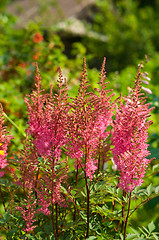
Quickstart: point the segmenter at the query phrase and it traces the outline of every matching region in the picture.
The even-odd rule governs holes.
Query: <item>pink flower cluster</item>
[[[20,167],[21,177],[21,184],[25,193],[29,188],[30,190],[29,196],[26,195],[26,202],[27,210],[24,205],[18,209],[22,214],[27,226],[25,230],[26,232],[33,230],[36,217],[36,213],[42,213],[49,216],[52,212],[49,210],[50,204],[54,209],[55,203],[62,207],[66,206],[66,202],[61,190],[61,183],[66,181],[67,165],[66,161],[59,161],[61,156],[62,147],[65,145],[67,137],[66,122],[66,114],[68,111],[67,104],[64,104],[67,98],[66,93],[66,84],[63,85],[63,77],[61,73],[59,79],[59,94],[55,97],[52,96],[52,90],[49,95],[40,90],[41,80],[38,67],[36,64],[37,73],[35,77],[35,90],[29,97],[25,99],[28,109],[28,113],[29,117],[27,133],[32,136],[31,145],[27,139],[24,151],[23,160]],[[39,156],[47,162],[40,168]],[[37,203],[40,209],[34,211]],[[30,220],[27,219],[27,214],[30,215]],[[34,196],[32,202],[30,199]],[[33,202],[33,204],[29,203]]]
[[[28,194],[28,199],[29,200],[25,201],[25,205],[23,207],[17,206],[16,209],[17,210],[21,212],[22,216],[26,223],[26,228],[23,229],[23,231],[28,232],[28,233],[33,231],[36,226],[32,224],[37,221],[35,219],[35,215],[36,211],[35,210],[37,202],[37,199],[33,200],[32,192],[31,187],[32,187],[31,185],[27,188],[29,189]]]
[[[147,142],[148,134],[148,129],[152,122],[147,120],[152,109],[153,108],[149,108],[149,104],[144,103],[146,101],[144,97],[141,97],[140,88],[141,88],[140,83],[140,68],[139,70],[135,86],[130,96],[124,98],[126,105],[122,104],[121,99],[119,105],[116,109],[116,119],[113,124],[112,141],[114,147],[112,151],[114,163],[117,165],[117,168],[120,172],[119,187],[126,192],[130,191],[131,192],[136,186],[140,186],[142,184],[146,169],[148,165],[151,160],[146,158],[151,153],[147,150],[148,146]]]
[[[10,141],[13,137],[11,136],[6,136],[6,130],[4,126],[3,127],[4,123],[3,114],[3,109],[1,105],[0,106],[1,110],[0,123],[0,169],[3,169],[8,165],[6,157],[7,155],[7,151],[8,145]],[[0,171],[0,177],[2,177],[5,173],[4,171]]]
[[[68,154],[71,158],[75,158],[76,167],[83,169],[87,177],[91,180],[98,166],[100,159],[98,159],[98,153],[101,143],[109,136],[109,131],[107,131],[107,127],[112,123],[113,108],[110,102],[112,95],[107,94],[112,90],[107,90],[105,81],[106,77],[104,68],[105,68],[105,58],[104,60],[101,72],[100,81],[99,85],[102,87],[100,89],[96,89],[98,92],[98,94],[93,93],[87,93],[88,84],[86,70],[86,64],[84,59],[84,68],[81,83],[77,97],[73,99],[71,106],[72,108],[72,113],[69,119],[69,126],[68,133],[69,131],[68,150]]]
[[[54,157],[57,161],[60,157],[61,153],[61,147],[65,144],[66,138],[66,132],[65,128],[66,122],[66,114],[64,113],[66,109],[63,108],[63,103],[62,95],[65,90],[66,89],[62,89],[62,75],[60,75],[59,86],[60,84],[60,95],[56,98],[52,98],[52,93],[49,95],[43,93],[43,90],[40,90],[40,86],[41,80],[38,67],[36,65],[37,69],[37,74],[35,78],[36,84],[35,83],[36,89],[30,96],[30,100],[26,98],[25,101],[27,105],[28,109],[29,120],[28,123],[29,127],[27,131],[33,138],[33,142],[36,147],[38,154],[43,157]]]

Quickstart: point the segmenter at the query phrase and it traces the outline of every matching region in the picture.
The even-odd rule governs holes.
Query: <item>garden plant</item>
[[[8,156],[8,149],[12,144],[13,136],[7,132],[4,121],[6,115],[1,104],[0,129],[0,194],[3,206],[0,222],[1,233],[5,235],[6,239],[53,239],[57,240],[76,239],[124,239],[159,239],[159,234],[153,221],[150,221],[147,227],[141,226],[134,228],[131,220],[138,210],[151,200],[157,198],[159,194],[159,186],[151,183],[152,178],[157,176],[159,166],[155,164],[155,159],[151,157],[148,148],[148,130],[152,122],[149,118],[151,112],[154,108],[150,106],[145,95],[143,86],[148,77],[144,70],[143,61],[139,64],[133,87],[129,89],[127,96],[121,96],[116,98],[107,81],[105,69],[106,59],[104,59],[99,79],[96,79],[99,88],[92,88],[88,80],[86,62],[84,57],[83,64],[83,69],[77,96],[69,98],[67,80],[63,75],[60,67],[56,93],[50,86],[50,92],[45,91],[42,86],[42,81],[37,63],[35,63],[36,72],[34,80],[35,86],[31,94],[25,97],[25,101],[27,108],[28,118],[25,143],[22,150],[15,155]],[[145,185],[145,178],[149,179],[149,185]]]

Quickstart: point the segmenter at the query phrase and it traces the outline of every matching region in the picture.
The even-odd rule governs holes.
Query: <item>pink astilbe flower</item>
[[[141,72],[141,82],[147,85],[150,83],[148,82],[152,80],[148,77],[148,73],[147,72],[143,72],[142,74]],[[149,88],[145,87],[142,86],[141,89],[142,87],[142,91],[143,89],[146,93],[151,94],[152,94],[152,92]],[[150,61],[148,60],[146,60],[146,62]],[[144,67],[142,64],[141,67]],[[146,58],[147,59],[147,55]]]
[[[41,188],[39,191],[39,187],[36,186],[36,191],[38,199],[39,206],[41,206],[38,210],[38,212],[40,212],[44,214],[45,215],[50,215],[51,213],[49,209],[48,209],[51,203],[49,201],[49,194],[47,190],[44,195],[44,191],[41,191]],[[42,186],[40,183],[40,187]],[[39,185],[39,180],[38,183]]]
[[[97,168],[95,160],[92,158],[89,159],[88,158],[86,164],[85,169],[87,177],[90,177],[88,178],[92,179],[94,173]]]
[[[36,73],[37,71],[35,78],[35,86],[36,88],[31,95],[27,96],[31,99],[25,98],[25,102],[27,106],[28,112],[28,123],[29,127],[27,130],[28,133],[32,135],[30,136],[36,137],[39,133],[40,135],[40,131],[39,129],[42,124],[42,123],[44,120],[44,105],[46,101],[47,96],[48,95],[44,93],[44,90],[40,90],[41,82],[41,78],[39,72],[38,66],[36,63]]]
[[[119,186],[121,189],[127,192],[133,190],[136,186],[140,186],[142,184],[146,169],[148,165],[151,160],[146,158],[151,153],[147,150],[148,146],[147,142],[148,134],[148,129],[152,122],[153,121],[147,121],[147,118],[151,115],[149,115],[152,108],[149,108],[150,104],[146,103],[145,104],[146,98],[141,96],[145,94],[140,93],[141,87],[141,65],[140,65],[135,83],[135,87],[130,95],[130,96],[124,98],[126,105],[123,104],[120,99],[119,107],[116,107],[116,119],[113,124],[112,141],[114,147],[112,151],[113,155],[113,159],[120,173]]]
[[[38,66],[36,64],[37,74],[35,78],[37,82],[35,85],[36,89],[29,97],[31,98],[25,100],[28,108],[29,121],[28,122],[29,127],[27,131],[33,138],[33,142],[36,147],[38,152],[40,156],[44,157],[48,157],[53,156],[58,160],[61,154],[61,147],[65,145],[67,140],[66,137],[66,130],[65,128],[67,120],[66,115],[68,111],[67,102],[67,87],[66,80],[62,78],[64,77],[60,71],[58,83],[59,93],[52,97],[52,88],[49,95],[44,93],[44,91],[40,89],[41,82],[41,78],[39,72]]]
[[[110,132],[108,130],[107,132],[107,127],[111,125],[112,121],[113,112],[114,108],[114,104],[111,103],[111,99],[114,94],[113,93],[109,95],[108,95],[111,91],[112,93],[112,89],[108,89],[106,88],[108,83],[110,82],[105,82],[106,77],[105,66],[106,62],[106,58],[104,58],[104,59],[101,70],[100,79],[100,83],[99,81],[100,88],[94,89],[98,91],[98,95],[94,95],[94,105],[96,113],[97,113],[96,117],[96,123],[94,128],[100,140],[101,139],[105,139],[109,136]]]
[[[50,94],[45,94],[43,90],[40,90],[41,83],[41,79],[38,67],[36,63],[36,69],[35,86],[36,88],[26,101],[28,109],[28,113],[29,117],[27,133],[32,136],[31,142],[33,145],[37,154],[38,155],[34,158],[30,157],[31,161],[29,166],[26,162],[27,169],[24,165],[24,170],[30,172],[29,177],[30,181],[31,181],[30,175],[34,176],[31,178],[37,180],[32,182],[32,187],[36,193],[37,201],[40,207],[38,211],[43,213],[47,215],[51,213],[49,209],[50,205],[54,206],[55,202],[61,206],[66,206],[65,199],[61,192],[61,184],[65,181],[67,177],[66,173],[67,171],[67,166],[63,171],[61,168],[63,164],[61,160],[60,161],[62,149],[67,142],[67,131],[66,127],[67,121],[67,115],[69,108],[67,101],[67,85],[66,80],[63,76],[60,69],[58,84],[58,93],[53,95],[51,87],[50,90]],[[38,158],[40,156],[46,160],[45,167],[39,169],[39,165]],[[30,166],[35,167],[34,172],[30,171]],[[62,165],[56,170],[58,164]],[[34,162],[36,158],[36,160],[38,163]]]
[[[112,107],[110,101],[112,95],[108,96],[106,95],[112,90],[106,90],[105,87],[107,83],[104,83],[105,77],[105,73],[104,69],[105,65],[105,58],[104,60],[101,73],[100,82],[101,89],[96,89],[98,92],[98,94],[92,93],[87,93],[87,89],[89,85],[87,79],[85,58],[84,60],[84,68],[81,82],[79,90],[77,97],[73,99],[72,104],[71,102],[72,111],[69,117],[68,124],[69,141],[68,148],[68,155],[76,159],[76,168],[82,168],[85,172],[86,176],[92,179],[96,169],[98,168],[98,152],[99,146],[104,139],[106,139],[109,134],[107,131],[107,127],[110,125],[112,116]]]
[[[39,169],[39,165],[38,156],[36,152],[36,150],[33,146],[28,144],[28,140],[26,140],[26,144],[23,153],[20,166],[19,168],[20,176],[21,176],[19,180],[16,177],[16,182],[17,184],[22,186],[25,195],[25,199],[26,205],[31,203],[30,202],[30,196],[28,190],[32,191],[32,195],[34,192],[36,199],[36,203],[37,203],[39,207],[34,213],[34,218],[36,218],[36,213],[40,212],[44,214],[45,215],[50,215],[51,213],[49,209],[49,207],[53,202],[53,204],[58,203],[60,207],[61,206],[66,206],[65,199],[62,194],[61,191],[61,185],[65,180],[66,182],[67,174],[66,176],[67,171],[67,167],[65,164],[65,168],[61,168],[63,167],[63,162],[60,163],[60,166],[57,171],[51,169],[50,162],[48,161],[43,168]],[[25,215],[26,211],[26,210],[23,205],[23,209],[22,214]],[[33,207],[37,205],[33,204],[31,207],[31,211],[33,212]],[[32,222],[31,218],[30,220],[30,224]],[[23,217],[25,221],[27,220]],[[57,162],[56,165],[57,167]]]
[[[6,133],[7,135],[6,128],[2,125],[4,125],[3,113],[3,109],[1,103],[0,105],[1,114],[0,117],[0,169],[3,169],[8,165],[6,157],[7,157],[7,151],[8,145],[10,141],[13,137],[8,135],[7,137]],[[2,177],[5,173],[6,172],[2,171],[0,173],[0,177]]]
[[[26,144],[25,144],[23,152],[19,169],[20,176],[19,180],[15,175],[15,182],[16,184],[21,186],[23,190],[25,196],[25,200],[21,207],[16,207],[16,209],[20,211],[24,220],[25,220],[26,228],[23,230],[26,232],[31,232],[35,227],[36,229],[36,225],[33,225],[36,220],[36,215],[39,211],[40,212],[46,215],[47,215],[51,214],[48,208],[50,205],[50,203],[46,201],[47,197],[44,193],[39,190],[41,188],[41,184],[40,179],[41,178],[38,165],[39,165],[38,156],[35,150],[35,146],[30,145],[30,144],[27,138],[26,140]],[[37,210],[37,206],[38,204],[38,208]]]
[[[21,154],[21,158],[16,162],[19,164],[19,160],[20,160],[20,164],[18,168],[20,174],[19,177],[16,175],[14,175],[15,183],[22,186],[24,193],[28,194],[27,193],[27,189],[29,189],[31,185],[33,189],[34,188],[36,187],[33,187],[37,185],[38,170],[39,172],[38,167],[39,162],[38,160],[38,156],[36,152],[35,148],[30,142],[28,139],[28,136],[26,136],[26,140],[25,142],[24,149]]]
[[[27,227],[22,230],[26,232],[28,232],[26,233],[31,232],[32,232],[35,227],[36,229],[36,225],[33,225],[35,221],[36,223],[35,215],[36,211],[35,210],[37,202],[37,199],[34,199],[32,188],[31,184],[28,188],[29,189],[28,193],[28,197],[27,200],[24,200],[24,205],[22,207],[18,206],[17,205],[16,209],[21,212],[22,216],[22,218],[25,220],[26,226]]]

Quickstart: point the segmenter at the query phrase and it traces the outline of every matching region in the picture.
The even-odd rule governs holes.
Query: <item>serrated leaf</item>
[[[155,226],[153,222],[152,220],[152,222],[148,224],[148,228],[150,232],[153,232],[155,230]]]
[[[128,234],[127,237],[127,239],[132,240],[130,239],[134,239],[134,237],[138,237],[138,234]]]
[[[147,188],[147,190],[146,188],[148,196],[150,196],[150,193],[151,195],[153,188],[151,183]]]

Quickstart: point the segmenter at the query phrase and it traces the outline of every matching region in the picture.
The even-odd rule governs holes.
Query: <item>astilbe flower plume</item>
[[[30,144],[26,149],[23,159],[23,163],[21,169],[23,181],[27,184],[27,180],[32,185],[32,189],[36,196],[37,202],[40,207],[37,211],[47,215],[51,214],[49,207],[51,204],[53,208],[56,203],[61,206],[66,206],[65,198],[61,192],[61,184],[66,181],[67,175],[67,165],[66,161],[62,161],[60,160],[62,148],[67,142],[67,132],[66,127],[67,119],[66,115],[69,110],[67,103],[67,87],[66,80],[63,76],[60,69],[58,84],[58,94],[53,95],[51,87],[50,90],[50,94],[45,94],[43,89],[41,91],[41,79],[38,67],[36,63],[35,89],[32,94],[28,96],[25,100],[28,108],[28,118],[29,116],[27,134],[31,136],[31,140]],[[39,158],[45,159],[45,164],[42,168]]]
[[[99,144],[98,145],[98,156],[99,154],[98,161],[98,174],[100,169],[101,161],[102,160],[103,169],[105,168],[104,163],[110,159],[109,155],[110,153],[110,146],[108,138],[110,135],[110,130],[108,130],[108,127],[112,125],[112,118],[115,104],[111,102],[111,99],[114,94],[114,93],[108,94],[113,91],[111,90],[113,89],[107,89],[107,84],[109,84],[109,82],[105,82],[106,78],[105,66],[106,62],[106,58],[104,58],[101,70],[100,76],[100,80],[99,84],[100,88],[95,89],[98,93],[98,95],[94,94],[93,100],[94,106],[96,113],[96,122],[94,126],[94,132],[95,132],[98,139]]]
[[[27,98],[25,98],[25,102],[27,106],[28,112],[28,122],[29,128],[27,129],[27,133],[31,135],[34,139],[39,134],[40,136],[40,128],[42,124],[42,121],[44,121],[44,105],[46,101],[47,96],[48,95],[43,92],[45,91],[40,89],[41,85],[41,79],[38,66],[36,63],[36,75],[34,81],[35,79],[35,86],[36,88],[31,95],[27,96]]]
[[[51,211],[49,209],[50,205],[57,203],[61,206],[66,206],[65,198],[62,196],[61,189],[61,185],[66,179],[67,166],[65,164],[65,169],[61,168],[61,164],[63,167],[64,163],[60,163],[60,167],[56,172],[54,168],[52,172],[51,166],[47,163],[40,170],[40,163],[38,159],[38,155],[34,146],[26,139],[26,142],[21,159],[21,163],[19,169],[20,176],[19,180],[14,183],[21,185],[24,193],[24,202],[20,202],[16,209],[21,212],[22,217],[25,221],[26,227],[22,230],[26,232],[30,232],[37,227],[36,223],[37,219],[37,214],[40,213],[46,215],[46,216],[51,214]],[[56,165],[57,167],[57,162]]]
[[[126,104],[122,103],[121,98],[120,99],[119,106],[116,107],[116,118],[113,125],[112,140],[114,147],[112,151],[113,155],[113,159],[120,173],[119,186],[121,189],[127,192],[132,191],[136,186],[140,186],[142,184],[146,169],[151,160],[146,158],[151,153],[147,150],[148,146],[147,142],[148,134],[148,129],[152,122],[153,121],[147,121],[147,119],[150,115],[150,111],[154,108],[149,108],[150,104],[146,103],[146,97],[142,96],[145,95],[139,91],[141,91],[141,65],[140,63],[134,89],[132,89],[132,93],[127,97],[124,98]]]
[[[15,184],[21,186],[24,196],[24,201],[20,201],[18,205],[15,209],[21,212],[22,217],[25,221],[25,226],[22,231],[28,232],[32,232],[36,226],[35,221],[36,223],[36,216],[37,210],[36,210],[38,202],[37,193],[38,176],[39,170],[38,166],[39,162],[38,161],[38,157],[36,152],[34,146],[31,145],[26,136],[26,143],[25,141],[24,149],[21,155],[21,159],[20,165],[18,168],[19,173],[18,176],[15,176]],[[48,206],[46,203],[45,206],[46,211],[48,211]],[[38,211],[44,207],[41,206],[40,208],[40,205]],[[45,198],[45,196],[42,197]]]
[[[94,173],[97,168],[98,162],[98,149],[102,139],[106,139],[109,133],[106,131],[108,126],[110,125],[112,114],[112,107],[110,101],[112,95],[108,96],[106,95],[111,91],[105,89],[105,82],[104,84],[105,77],[105,73],[104,69],[105,65],[105,58],[104,60],[101,73],[100,81],[101,89],[97,89],[98,95],[92,92],[86,92],[89,85],[87,80],[86,65],[85,58],[84,60],[84,64],[82,78],[78,94],[73,100],[71,104],[72,111],[69,117],[68,125],[69,139],[68,149],[68,153],[71,157],[76,159],[76,168],[82,168],[85,172],[86,176],[92,179]]]
[[[71,108],[70,114],[68,116],[68,142],[66,146],[67,153],[70,157],[75,159],[76,177],[76,185],[81,172],[84,174],[86,189],[87,216],[87,222],[86,227],[87,229],[86,236],[87,239],[89,235],[90,207],[90,192],[91,182],[97,169],[97,175],[99,172],[101,157],[101,149],[105,146],[101,146],[103,140],[103,144],[109,134],[107,131],[107,127],[111,124],[112,111],[113,107],[111,106],[110,101],[111,96],[106,96],[110,91],[105,89],[105,82],[104,84],[105,76],[105,58],[103,64],[100,79],[100,83],[101,89],[95,89],[99,92],[97,93],[88,91],[89,83],[87,79],[86,62],[84,58],[82,77],[77,97],[73,98],[70,104]],[[74,221],[76,218],[76,210],[74,216]]]
[[[36,226],[35,224],[34,226],[34,222],[36,222],[35,215],[36,211],[35,208],[36,210],[37,199],[35,199],[33,195],[32,187],[30,184],[28,187],[29,191],[28,189],[28,196],[26,201],[24,198],[24,204],[21,208],[21,206],[17,206],[16,209],[17,210],[21,212],[22,216],[26,223],[26,227],[23,228],[23,232],[24,231],[28,233],[33,231]]]
[[[37,74],[35,78],[36,82],[35,87],[36,85],[36,90],[29,96],[30,100],[26,98],[25,101],[27,105],[28,109],[28,113],[29,119],[28,123],[29,127],[27,131],[33,138],[33,142],[36,147],[38,152],[40,156],[45,157],[49,157],[53,155],[56,160],[60,158],[61,151],[61,147],[65,145],[66,141],[66,128],[65,128],[67,120],[66,115],[69,109],[67,105],[67,86],[66,81],[60,71],[59,78],[59,95],[55,94],[54,97],[50,88],[50,95],[44,93],[44,90],[40,90],[41,78],[39,72],[38,66],[36,65]]]
[[[8,165],[6,157],[7,157],[7,151],[8,145],[10,141],[13,137],[10,135],[7,136],[6,134],[7,134],[5,126],[4,128],[4,124],[3,109],[1,103],[0,105],[0,111],[1,109],[0,118],[0,169],[3,169]],[[2,177],[5,173],[4,171],[0,171],[0,177]]]

